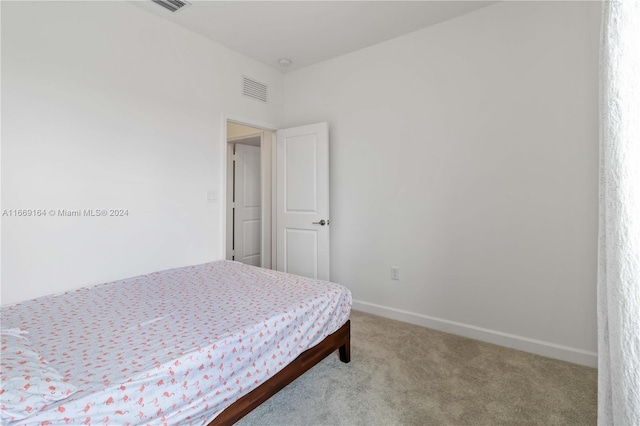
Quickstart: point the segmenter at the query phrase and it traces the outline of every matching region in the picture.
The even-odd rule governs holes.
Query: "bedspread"
[[[352,302],[349,290],[340,285],[227,261],[221,261],[169,270],[44,297],[2,308],[2,328],[21,328],[47,362],[72,381],[79,391],[14,424],[206,424],[230,404],[272,376],[306,350],[337,330],[348,318]]]

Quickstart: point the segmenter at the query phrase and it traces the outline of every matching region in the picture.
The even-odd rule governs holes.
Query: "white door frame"
[[[261,161],[262,211],[261,215],[262,231],[262,240],[261,244],[262,262],[263,267],[275,268],[276,262],[275,239],[271,237],[275,228],[275,217],[272,213],[272,208],[275,204],[276,191],[275,184],[276,179],[275,172],[275,141],[265,141],[264,136],[261,141]],[[266,123],[244,117],[222,113],[221,170],[221,192],[223,196],[218,197],[221,203],[221,247],[222,259],[227,259],[227,199],[228,177],[227,163],[229,154],[227,132],[227,123],[231,122],[274,133],[274,137],[279,128],[271,123]],[[266,199],[268,181],[271,183],[271,199]],[[270,228],[263,225],[267,223],[271,223]],[[264,259],[271,253],[270,259]],[[266,247],[269,240],[271,247]]]

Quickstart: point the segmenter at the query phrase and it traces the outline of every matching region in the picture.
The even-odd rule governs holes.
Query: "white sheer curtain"
[[[601,102],[599,256],[598,279],[598,342],[599,348],[598,425],[640,426],[640,0],[613,0],[603,3],[601,54]]]

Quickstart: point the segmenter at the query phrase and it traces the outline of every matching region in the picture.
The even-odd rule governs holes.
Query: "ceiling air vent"
[[[242,91],[243,95],[267,103],[267,86],[243,75],[242,80]]]
[[[191,4],[187,2],[182,0],[151,0],[155,3],[163,7],[172,12],[175,12]]]

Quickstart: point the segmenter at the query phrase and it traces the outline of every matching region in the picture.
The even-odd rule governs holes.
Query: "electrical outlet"
[[[391,279],[394,280],[399,280],[400,268],[398,267],[391,267]]]
[[[217,203],[217,192],[214,190],[212,190],[207,192],[207,204],[213,204]]]

